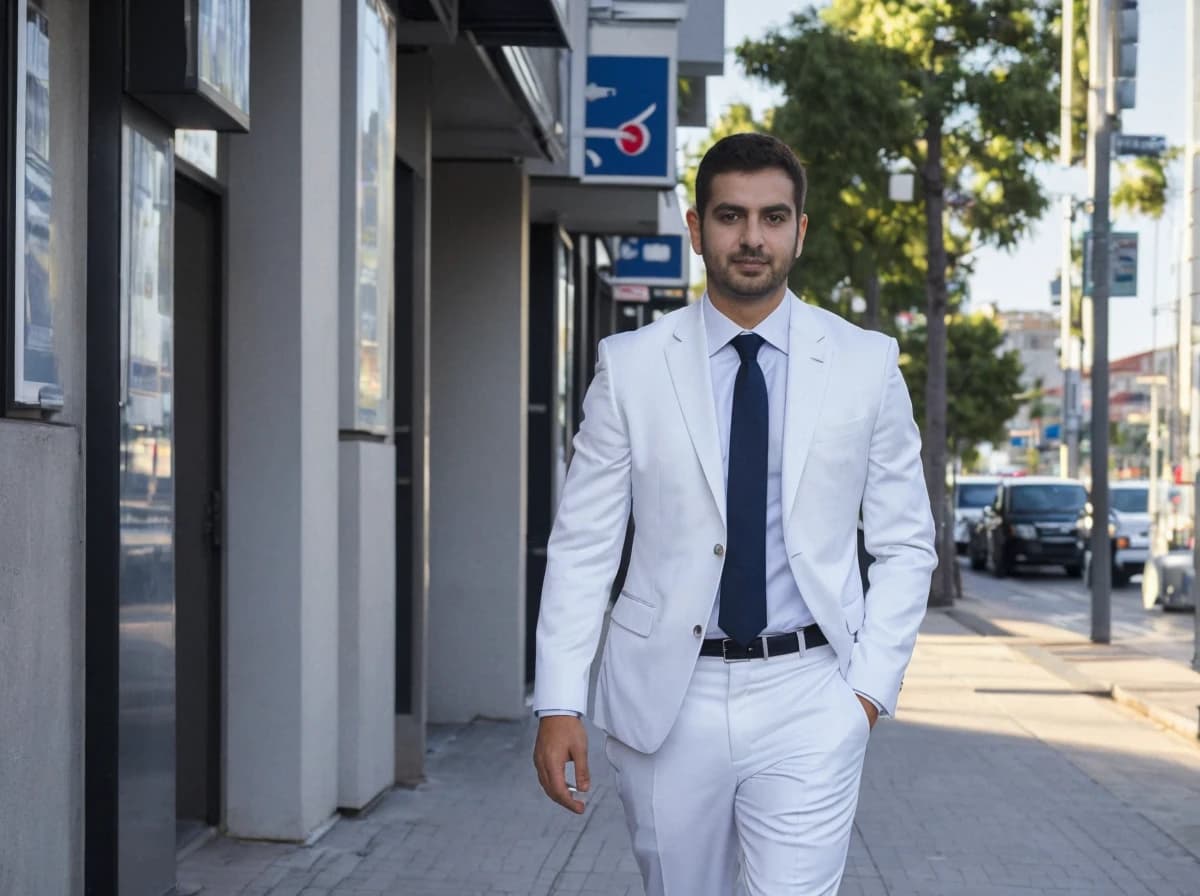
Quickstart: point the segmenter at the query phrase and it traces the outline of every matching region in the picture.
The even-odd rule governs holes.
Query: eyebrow
[[[722,202],[713,207],[714,214],[726,211],[742,214],[747,214],[748,210],[744,207],[729,203]],[[791,206],[786,204],[780,204],[769,206],[761,210],[761,215],[782,213],[788,215],[792,214],[793,211]]]

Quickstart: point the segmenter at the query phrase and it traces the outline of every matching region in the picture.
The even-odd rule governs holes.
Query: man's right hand
[[[576,814],[582,814],[585,809],[584,803],[574,798],[566,785],[565,767],[568,761],[574,763],[577,789],[581,793],[588,792],[590,785],[587,750],[587,734],[582,722],[577,716],[544,716],[540,721],[533,757],[540,784],[549,798]]]

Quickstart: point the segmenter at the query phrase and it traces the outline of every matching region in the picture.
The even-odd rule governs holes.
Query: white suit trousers
[[[812,896],[836,894],[844,870],[869,733],[867,714],[840,672],[832,647],[820,646],[801,653],[729,663],[720,658],[700,657],[679,715],[664,744],[654,754],[642,754],[609,736],[604,750],[613,767],[647,896]]]

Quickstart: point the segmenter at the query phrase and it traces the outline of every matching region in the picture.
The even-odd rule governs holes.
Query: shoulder
[[[689,305],[664,315],[657,320],[638,329],[614,334],[600,340],[601,351],[606,353],[609,359],[618,363],[633,362],[645,358],[659,358],[664,346],[673,339],[676,329],[688,314],[699,314],[700,310],[698,305]]]
[[[806,313],[811,314],[824,330],[833,347],[841,355],[847,355],[856,362],[873,361],[877,364],[882,363],[892,356],[897,344],[894,338],[882,332],[865,329],[845,319],[834,312],[806,303],[801,303]]]

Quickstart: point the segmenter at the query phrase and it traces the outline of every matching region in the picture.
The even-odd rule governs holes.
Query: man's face
[[[727,172],[713,177],[710,197],[702,222],[696,210],[688,211],[688,222],[693,249],[704,258],[710,291],[728,299],[751,302],[763,299],[777,292],[784,286],[792,266],[801,253],[807,222],[806,215],[797,215],[793,182],[783,169],[769,168],[753,172]]]

